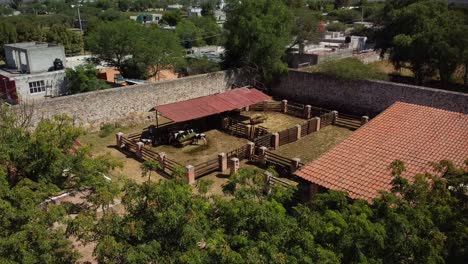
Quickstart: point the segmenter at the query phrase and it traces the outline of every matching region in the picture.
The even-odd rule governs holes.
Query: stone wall
[[[210,95],[230,90],[232,85],[240,86],[244,84],[244,80],[241,73],[230,71],[218,72],[165,81],[149,84],[130,86],[99,91],[48,99],[44,101],[30,104],[33,109],[32,124],[37,124],[41,118],[48,118],[58,114],[66,114],[74,118],[87,129],[92,130],[97,130],[102,124],[109,123],[119,123],[122,125],[128,125],[141,122],[150,118],[154,118],[154,113],[148,112],[155,106]],[[16,109],[21,109],[23,106],[15,106]]]
[[[317,73],[302,72],[295,70],[290,70],[288,75],[284,77],[275,85],[270,90],[273,95],[278,99],[286,99],[316,105],[349,113],[373,116],[381,112],[396,101],[400,101],[439,108],[459,112],[468,113],[468,94],[448,91],[418,86],[381,81],[359,80],[347,81]]]

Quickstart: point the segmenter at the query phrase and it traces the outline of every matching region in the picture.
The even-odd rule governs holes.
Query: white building
[[[200,7],[191,7],[187,9],[187,13],[189,17],[201,17],[202,15],[202,8]]]
[[[0,94],[3,99],[12,104],[23,102],[43,100],[46,97],[59,96],[66,93],[65,57],[64,47],[60,45],[38,42],[28,42],[22,43],[8,44],[4,45],[5,49],[6,67],[0,69]]]
[[[167,10],[179,10],[183,8],[183,5],[177,4],[172,4],[174,5],[169,5],[167,6]]]

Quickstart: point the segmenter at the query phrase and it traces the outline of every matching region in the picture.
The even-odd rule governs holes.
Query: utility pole
[[[76,5],[71,5],[72,9],[73,8],[77,7],[78,16],[78,20],[81,34],[83,35],[83,31],[81,18],[80,13],[80,8],[81,4],[79,3]]]

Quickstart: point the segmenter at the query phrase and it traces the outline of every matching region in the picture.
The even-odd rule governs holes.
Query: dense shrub
[[[112,134],[116,129],[120,127],[118,124],[113,124],[107,123],[103,125],[102,125],[99,132],[99,137],[103,138],[108,136]]]
[[[386,74],[379,71],[375,68],[370,65],[362,63],[360,60],[353,58],[346,58],[339,60],[331,60],[320,64],[318,68],[320,72],[335,76],[342,79],[356,80],[357,79],[374,79],[385,80],[388,78]]]

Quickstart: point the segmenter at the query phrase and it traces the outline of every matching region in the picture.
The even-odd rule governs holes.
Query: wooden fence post
[[[188,184],[192,185],[193,184],[195,183],[195,167],[191,165],[187,165],[186,168],[186,176]]]
[[[219,169],[221,172],[225,172],[227,169],[227,157],[225,153],[219,153],[218,155]]]
[[[137,144],[137,146],[135,154],[138,159],[142,159],[143,158],[142,153],[142,148],[144,147],[144,143],[142,142],[137,142],[136,146]]]
[[[304,118],[307,119],[307,120],[311,118],[311,105],[306,105],[304,109]]]
[[[315,124],[315,130],[313,131],[317,132],[320,131],[321,125],[321,121],[320,117],[316,117],[313,119]]]
[[[166,159],[166,153],[162,152],[161,152],[159,153],[158,154],[159,158],[158,159],[160,165],[163,171],[165,169]]]
[[[252,137],[252,125],[247,125],[246,128],[246,134],[248,139],[251,139]]]
[[[254,154],[255,148],[255,143],[253,142],[248,142],[247,145],[247,160],[252,160]]]
[[[335,125],[338,117],[338,111],[332,111],[333,114],[332,125]]]
[[[226,130],[229,126],[229,118],[226,117],[222,119],[222,123],[221,126],[223,130]]]
[[[259,160],[261,164],[266,164],[266,154],[267,148],[264,146],[263,146],[259,148],[260,153],[259,154]]]
[[[278,132],[274,133],[272,135],[273,144],[272,145],[273,149],[277,149],[279,147],[279,143],[280,139],[279,134]]]
[[[293,158],[291,161],[290,167],[291,173],[292,175],[299,167],[300,159],[298,158]]]
[[[300,139],[301,137],[301,125],[299,124],[297,125],[296,126],[297,133],[296,137],[296,141]]]
[[[287,113],[287,107],[288,109],[287,105],[288,107],[288,101],[286,100],[282,100],[282,111],[283,113]]]
[[[369,122],[369,117],[367,116],[362,116],[361,119],[361,126],[362,126]]]
[[[271,172],[265,171],[264,174],[264,194],[269,194],[271,190],[270,187],[270,180],[272,176]]]
[[[240,164],[239,159],[237,158],[232,158],[230,161],[229,167],[230,169],[230,175],[232,175],[236,174],[239,168]]]
[[[119,148],[121,148],[122,144],[122,138],[124,135],[125,134],[121,132],[117,132],[119,133],[116,133],[116,146]]]

